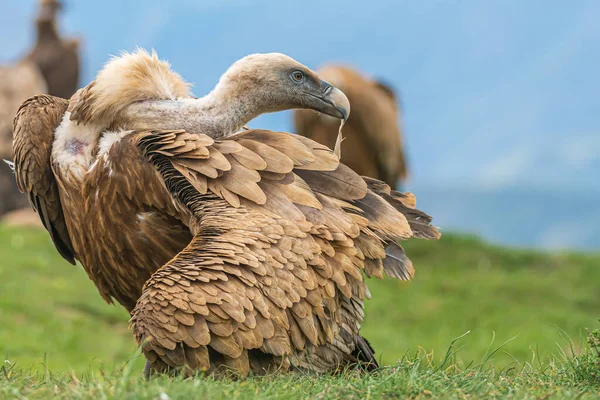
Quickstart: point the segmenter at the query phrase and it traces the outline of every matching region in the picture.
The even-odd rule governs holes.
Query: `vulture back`
[[[401,127],[398,120],[400,116],[394,91],[387,85],[367,78],[351,68],[340,66],[326,66],[317,71],[321,77],[343,91],[350,101],[352,111],[348,120],[344,126],[343,133],[344,138],[341,161],[360,175],[372,177],[384,181],[395,189],[398,181],[407,178],[407,168],[401,138]],[[293,114],[297,134],[310,138],[331,148],[334,146],[338,131],[339,123],[337,119],[308,110],[298,110]]]

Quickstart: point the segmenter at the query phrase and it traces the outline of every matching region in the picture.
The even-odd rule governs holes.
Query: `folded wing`
[[[365,180],[343,165],[329,149],[308,139],[280,132],[249,130],[220,141],[183,131],[152,131],[132,132],[115,145],[129,147],[154,166],[174,201],[191,214],[190,226],[195,235],[191,243],[148,281],[132,315],[132,325],[137,338],[153,368],[161,370],[186,366],[192,370],[211,370],[225,365],[246,374],[250,370],[261,372],[291,365],[316,370],[329,370],[349,361],[360,339],[358,331],[363,318],[362,301],[368,294],[361,271],[381,278],[384,273],[400,279],[411,279],[414,269],[397,241],[414,236],[439,237],[426,214],[414,210],[413,198],[392,191],[379,181]]]
[[[27,194],[31,205],[38,213],[43,224],[48,231],[59,253],[70,263],[75,264],[74,252],[67,228],[59,195],[58,185],[53,171],[52,152],[52,146],[54,139],[54,132],[68,106],[68,101],[61,98],[45,95],[39,95],[26,100],[20,107],[14,120],[13,133],[14,137],[13,142],[14,166],[18,188]]]

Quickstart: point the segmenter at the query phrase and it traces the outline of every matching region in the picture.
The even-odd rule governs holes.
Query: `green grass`
[[[106,305],[80,266],[71,266],[59,257],[45,232],[0,226],[0,362],[6,360],[0,371],[0,397],[46,398],[53,396],[68,398],[96,397],[133,398],[159,398],[161,393],[168,393],[171,398],[209,395],[214,398],[285,397],[334,398],[348,396],[357,398],[446,396],[451,397],[499,397],[526,398],[600,396],[600,387],[592,372],[595,367],[592,353],[585,351],[585,327],[597,328],[600,273],[600,255],[572,254],[551,254],[490,246],[474,238],[448,234],[440,242],[412,241],[405,245],[417,271],[412,283],[370,279],[369,286],[373,298],[366,303],[366,321],[362,332],[372,343],[383,363],[390,366],[375,374],[362,376],[354,370],[340,376],[315,378],[296,375],[234,382],[200,378],[190,381],[160,378],[147,383],[139,379],[143,362],[137,355],[134,341],[127,327],[128,314],[119,307]],[[471,332],[455,343],[451,357],[442,364],[451,341],[467,332]],[[485,356],[507,340],[505,345],[490,357]]]
[[[590,354],[558,363],[552,362],[534,367],[527,364],[500,371],[482,364],[465,368],[449,362],[432,365],[428,356],[422,353],[414,357],[405,357],[393,367],[386,367],[368,374],[353,369],[338,375],[317,377],[298,374],[294,374],[237,380],[198,376],[192,379],[158,377],[146,382],[138,376],[131,376],[132,368],[127,368],[113,375],[90,373],[78,377],[68,373],[42,373],[4,368],[0,384],[0,397],[27,399],[61,398],[66,399],[92,398],[113,399],[244,399],[332,399],[455,398],[473,398],[542,399],[554,398],[567,399],[595,399],[600,397],[600,384],[593,371],[597,370],[596,361]]]

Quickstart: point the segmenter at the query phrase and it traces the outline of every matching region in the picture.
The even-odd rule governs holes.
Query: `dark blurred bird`
[[[67,99],[77,91],[80,72],[79,39],[73,38],[62,38],[57,28],[57,13],[62,9],[63,5],[59,0],[41,0],[39,12],[36,21],[36,43],[26,59],[33,61],[39,68],[46,82],[48,89],[48,94]]]
[[[440,237],[429,216],[414,208],[414,196],[396,192],[381,181],[361,177],[342,164],[330,149],[302,136],[262,130],[238,131],[250,120],[262,114],[301,106],[344,120],[351,111],[345,95],[302,64],[282,54],[254,54],[237,61],[223,75],[213,91],[200,99],[191,98],[187,83],[156,56],[140,51],[111,60],[91,83],[67,101],[53,96],[36,96],[23,103],[15,119],[14,165],[19,187],[26,192],[64,259],[79,260],[107,302],[118,301],[132,313],[132,328],[152,370],[163,372],[178,368],[190,373],[229,367],[243,375],[298,368],[318,372],[331,371],[357,362],[377,366],[372,349],[359,332],[364,317],[363,300],[369,296],[362,273],[382,278],[384,274],[406,281],[413,276],[414,267],[397,241],[414,237],[430,239]]]
[[[341,89],[348,96],[352,109],[352,113],[343,128],[344,142],[341,161],[360,175],[367,176],[384,181],[393,188],[406,179],[408,174],[406,158],[402,143],[402,131],[399,119],[401,115],[394,90],[384,83],[370,79],[354,69],[344,66],[330,65],[317,70],[322,77]],[[339,122],[327,116],[308,110],[296,110],[294,114],[295,127],[297,133],[333,148],[338,132]]]

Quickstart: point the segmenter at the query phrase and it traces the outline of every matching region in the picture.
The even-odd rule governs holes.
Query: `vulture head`
[[[317,73],[288,56],[280,53],[270,53],[266,54],[255,54],[247,56],[234,63],[221,78],[217,88],[228,92],[228,96],[237,97],[251,93],[255,103],[262,109],[263,113],[273,112],[291,109],[311,109],[338,118],[346,120],[350,112],[350,104],[343,92],[329,83],[320,79]]]

